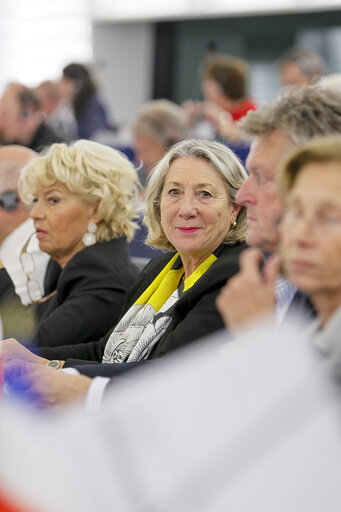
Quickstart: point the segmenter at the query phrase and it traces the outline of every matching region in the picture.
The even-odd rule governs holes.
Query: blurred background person
[[[32,149],[38,152],[55,142],[62,142],[65,140],[55,133],[46,123],[46,116],[42,110],[38,99],[32,90],[18,83],[12,83],[8,85],[0,99],[0,131],[3,144],[19,144]]]
[[[77,127],[72,106],[69,100],[62,96],[60,82],[56,81],[47,80],[40,83],[34,90],[43,111],[47,117],[46,122],[56,133],[67,140],[74,140],[77,136]]]
[[[161,99],[148,102],[141,108],[132,124],[133,145],[134,149],[136,162],[142,164],[142,172],[140,174],[141,185],[145,186],[147,177],[153,168],[158,162],[174,144],[184,139],[188,136],[188,129],[186,117],[181,107],[170,101],[165,99]]]
[[[205,101],[202,103],[185,102],[184,107],[189,117],[190,122],[195,132],[198,128],[200,134],[200,119],[209,123],[211,127],[211,136],[215,137],[219,136],[233,143],[239,144],[241,141],[238,130],[235,123],[241,119],[250,110],[256,110],[256,103],[247,95],[248,77],[248,66],[245,60],[223,54],[210,57],[206,60],[202,75],[202,88]]]
[[[27,289],[27,277],[21,263],[20,252],[29,237],[34,231],[33,221],[29,217],[29,211],[20,198],[18,190],[18,181],[21,169],[33,158],[37,156],[36,152],[24,147],[15,145],[0,147],[0,259],[7,268],[8,276],[2,276],[1,282],[0,299],[1,306],[0,333],[1,338],[6,337],[11,333],[17,336],[25,331],[28,327],[24,320],[25,312],[20,306],[20,300],[25,306],[31,302]],[[27,249],[30,253],[31,263],[31,276],[42,289],[45,276],[46,269],[49,258],[47,254],[39,250],[37,237],[33,235]],[[17,315],[13,314],[17,309],[22,312],[19,326],[17,322]],[[15,286],[15,294],[13,288]]]
[[[77,138],[86,139],[94,138],[98,132],[109,130],[111,127],[106,110],[98,95],[98,89],[92,76],[89,69],[85,65],[78,63],[72,63],[63,68],[63,75],[60,81],[60,91],[64,99],[71,102],[77,125]]]
[[[286,275],[300,290],[308,294],[317,311],[319,319],[318,324],[327,330],[330,329],[330,336],[321,348],[330,354],[335,350],[341,355],[340,331],[341,325],[341,136],[335,136],[315,140],[298,149],[285,163],[280,175],[280,182],[283,199],[285,203],[285,213],[281,228],[282,239],[281,251]],[[341,378],[341,364],[338,374]]]
[[[312,85],[318,82],[326,72],[326,63],[323,57],[313,50],[304,48],[294,47],[286,51],[279,59],[278,63],[281,82],[283,86],[294,85]]]
[[[135,202],[137,198],[137,173],[126,157],[115,150],[91,141],[81,140],[69,147],[64,144],[54,144],[44,156],[37,157],[24,168],[20,180],[20,194],[24,201],[32,207],[30,215],[33,220],[40,249],[48,254],[61,268],[60,275],[56,278],[55,263],[49,264],[45,280],[45,294],[43,298],[37,282],[31,275],[30,271],[26,269],[28,294],[35,305],[37,321],[36,331],[33,337],[25,341],[33,345],[44,346],[55,346],[78,342],[85,342],[103,335],[119,317],[125,294],[137,275],[137,270],[129,259],[127,242],[132,236],[134,230]],[[32,267],[31,256],[24,248],[21,255],[23,265]],[[3,268],[2,277],[7,272]]]
[[[132,124],[133,147],[136,163],[141,166],[138,172],[142,188],[140,195],[141,201],[141,213],[138,221],[139,227],[136,231],[133,239],[129,246],[130,253],[136,263],[139,267],[143,267],[148,261],[152,257],[160,252],[145,244],[147,236],[147,230],[143,220],[145,206],[144,202],[145,190],[147,179],[153,168],[174,144],[186,138],[188,134],[188,129],[187,120],[182,108],[170,101],[165,99],[160,99],[148,102],[141,108]]]

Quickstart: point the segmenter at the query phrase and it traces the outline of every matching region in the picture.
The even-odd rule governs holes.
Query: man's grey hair
[[[188,128],[186,116],[182,108],[176,104],[166,99],[148,101],[141,109],[132,125],[132,131],[134,136],[145,135],[157,142],[161,144],[169,145],[184,139],[188,133]]]
[[[286,64],[293,64],[307,77],[311,84],[315,84],[321,77],[326,71],[326,63],[322,56],[316,52],[312,50],[304,48],[294,47],[288,50],[279,58],[278,63],[281,68]]]
[[[282,89],[277,97],[271,102],[255,111],[250,111],[237,125],[245,138],[251,138],[268,134],[276,130],[280,130],[286,133],[297,146],[314,137],[327,135],[335,133],[341,133],[341,93],[334,88],[321,85],[311,85],[313,86],[289,87]]]

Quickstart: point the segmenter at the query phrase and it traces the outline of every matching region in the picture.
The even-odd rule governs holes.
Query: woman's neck
[[[180,255],[182,260],[184,271],[184,278],[187,279],[203,262],[207,259],[210,254],[197,258],[192,258],[184,257]]]
[[[315,294],[311,294],[310,298],[314,306],[317,311],[320,318],[323,326],[325,325],[333,314],[341,305],[341,290],[338,290],[334,292],[319,292]]]

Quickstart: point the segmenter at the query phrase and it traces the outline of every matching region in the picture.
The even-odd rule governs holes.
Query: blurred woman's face
[[[199,263],[205,259],[220,245],[227,234],[236,215],[235,210],[239,211],[239,207],[235,207],[231,204],[226,187],[221,177],[212,169],[207,161],[201,159],[187,158],[182,157],[177,159],[172,163],[166,176],[161,196],[161,222],[164,232],[168,239],[181,255],[182,259],[186,258],[195,259]]]
[[[82,241],[82,237],[86,233],[88,223],[95,220],[95,212],[96,206],[88,204],[78,195],[69,191],[65,185],[57,181],[55,184],[49,187],[39,186],[36,190],[34,196],[34,202],[30,216],[33,218],[40,249],[47,253],[63,267],[72,257],[72,256],[85,247]]]
[[[296,179],[293,186],[288,195],[286,210],[282,225],[282,241],[284,265],[290,280],[300,289],[309,294],[341,291],[341,164],[336,162],[329,162],[325,163],[310,163],[303,167]]]
[[[59,93],[63,99],[72,99],[75,94],[76,90],[76,88],[74,82],[70,79],[66,77],[62,77],[64,78],[61,78],[58,84]]]
[[[210,101],[214,103],[218,103],[221,101],[221,97],[224,96],[222,90],[221,86],[215,80],[211,79],[205,79],[202,84],[203,94],[206,100]]]

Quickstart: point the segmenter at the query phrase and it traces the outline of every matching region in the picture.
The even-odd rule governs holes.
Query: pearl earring
[[[97,225],[93,222],[89,222],[87,226],[87,232],[83,235],[82,240],[83,244],[87,247],[95,244],[97,240],[95,234],[97,230]]]

